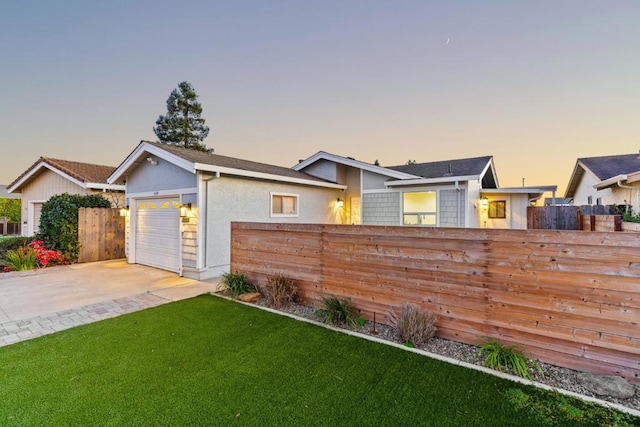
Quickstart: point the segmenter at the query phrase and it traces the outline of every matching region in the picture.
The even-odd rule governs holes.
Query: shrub
[[[315,312],[316,316],[321,317],[323,322],[327,323],[327,322],[337,326],[341,326],[345,325],[353,327],[363,327],[366,320],[364,317],[358,317],[354,306],[350,302],[348,298],[340,300],[337,297],[332,296],[328,297],[323,297],[321,301],[323,308],[319,309]]]
[[[429,310],[424,310],[413,304],[404,304],[399,315],[392,311],[390,314],[392,325],[402,342],[409,342],[418,347],[427,342],[433,337],[437,329],[436,324],[437,320],[437,316]]]
[[[5,262],[4,271],[21,271],[34,269],[39,267],[44,268],[53,265],[58,265],[67,263],[66,259],[59,252],[52,250],[45,249],[43,242],[39,240],[34,240],[25,247],[21,247],[17,249],[7,251],[5,254]]]
[[[4,237],[0,238],[0,260],[4,258],[6,252],[11,250],[15,250],[19,248],[27,246],[32,239],[32,237],[26,237],[16,236],[14,237]]]
[[[5,271],[22,271],[36,269],[39,265],[38,258],[34,249],[30,247],[23,247],[14,250],[10,250],[5,253],[5,261],[6,265],[4,268]]]
[[[37,235],[38,239],[43,240],[47,248],[61,252],[68,260],[76,260],[79,254],[78,231],[78,210],[82,207],[87,207],[91,208],[96,207],[107,208],[111,207],[110,202],[101,195],[72,195],[66,193],[53,196],[43,204],[40,219],[40,230]]]
[[[247,278],[244,273],[236,272],[234,273],[230,272],[224,274],[222,283],[232,294],[233,298],[237,298],[240,294],[247,293],[256,292],[256,288]]]
[[[529,365],[543,375],[542,369],[537,362],[524,356],[520,350],[515,346],[504,346],[501,342],[491,340],[482,345],[478,351],[479,354],[484,355],[483,365],[500,372],[509,371],[521,377],[533,380],[529,369]]]
[[[275,308],[281,308],[286,306],[295,301],[298,296],[298,289],[293,280],[292,279],[281,274],[268,277],[266,287],[269,305]]]

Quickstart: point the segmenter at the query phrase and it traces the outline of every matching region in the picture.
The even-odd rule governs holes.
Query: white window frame
[[[439,220],[440,208],[439,210],[440,189],[414,189],[416,190],[404,191],[400,192],[401,198],[400,208],[401,212],[401,216],[400,220],[402,226],[421,227],[439,227]],[[404,195],[407,193],[434,193],[435,197],[436,212],[427,212],[421,213],[431,216],[435,217],[435,224],[405,224],[405,215],[420,214],[420,213],[405,212],[404,201]],[[420,218],[418,221],[420,222]]]
[[[274,218],[295,217],[299,217],[300,206],[299,205],[299,194],[288,193],[276,192],[270,192],[270,217]],[[273,208],[273,203],[274,197],[290,197],[295,199],[295,214],[278,213],[274,213]]]

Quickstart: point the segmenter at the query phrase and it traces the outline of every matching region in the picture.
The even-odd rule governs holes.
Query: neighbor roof
[[[586,171],[589,173],[597,180],[601,182],[617,176],[625,175],[640,171],[640,156],[637,152],[633,154],[593,157],[583,158],[578,158],[565,193],[565,197],[573,197],[581,179]]]
[[[479,157],[449,160],[421,163],[417,163],[386,167],[389,169],[417,176],[427,180],[456,177],[477,177],[482,179],[482,188],[495,188],[498,186],[497,179],[493,165],[493,156],[483,156]]]
[[[293,169],[257,162],[193,150],[156,142],[142,141],[138,146],[113,173],[109,180],[123,179],[128,170],[134,167],[145,159],[144,152],[153,153],[160,156],[163,151],[170,154],[169,159],[179,166],[192,172],[198,170],[209,172],[243,176],[261,179],[276,180],[331,187],[336,188],[343,188],[344,186],[327,181]]]
[[[107,186],[107,179],[113,172],[115,168],[111,166],[100,165],[59,159],[42,156],[6,188],[10,192],[20,191],[23,186],[41,173],[44,169],[48,169],[66,177],[71,180],[86,188],[99,187]]]

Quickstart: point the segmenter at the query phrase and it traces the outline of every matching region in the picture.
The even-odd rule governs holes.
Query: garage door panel
[[[137,202],[136,256],[136,263],[147,265],[176,272],[180,272],[180,238],[179,203],[178,198],[163,198],[161,199],[144,199]]]

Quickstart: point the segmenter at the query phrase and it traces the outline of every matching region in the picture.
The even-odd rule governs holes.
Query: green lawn
[[[0,349],[0,425],[188,425],[397,426],[407,425],[446,426],[609,425],[634,425],[640,422],[613,412],[474,371],[446,364],[396,348],[367,341],[211,296],[205,295],[65,331]]]

